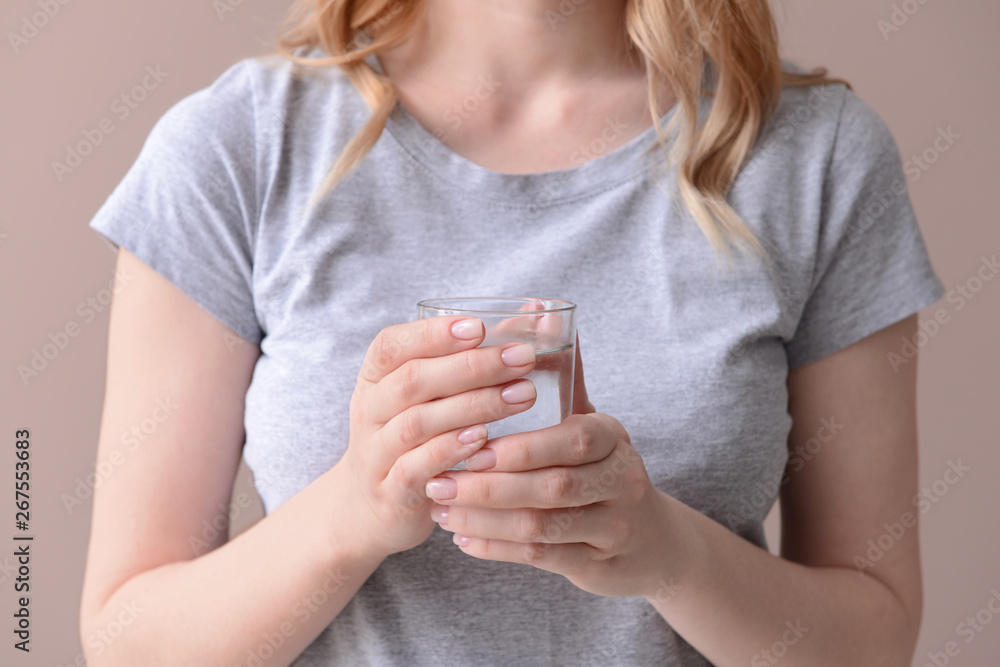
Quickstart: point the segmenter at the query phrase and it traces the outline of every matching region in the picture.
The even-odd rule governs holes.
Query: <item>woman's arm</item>
[[[431,512],[465,553],[481,558],[524,563],[562,574],[581,589],[605,596],[644,596],[684,639],[717,666],[822,665],[908,666],[919,629],[922,601],[914,497],[916,490],[915,364],[892,371],[886,356],[903,336],[913,336],[916,317],[910,317],[838,352],[789,373],[790,409],[794,423],[788,444],[794,452],[816,434],[827,441],[790,479],[782,491],[784,558],[775,557],[702,514],[653,487],[641,459],[618,420],[583,408],[556,427],[499,437],[466,463],[470,470],[445,473],[455,482],[428,488],[440,504]],[[894,545],[861,574],[855,562],[886,529],[892,526]]]
[[[95,491],[92,529],[81,609],[81,637],[88,664],[97,667],[117,665],[245,665],[251,652],[271,654],[268,665],[287,665],[329,624],[380,561],[352,551],[353,539],[339,539],[336,524],[320,525],[343,500],[334,468],[229,544],[225,530],[206,530],[226,514],[243,443],[244,398],[260,348],[237,337],[157,273],[122,248],[117,267],[132,279],[114,298],[111,311],[106,395],[97,460],[112,462],[112,471]],[[157,425],[152,429],[123,437],[144,420]]]
[[[678,525],[676,555],[665,560],[664,577],[673,576],[676,595],[648,597],[666,621],[713,663],[721,666],[736,665],[823,665],[909,666],[923,613],[915,498],[918,483],[915,397],[916,363],[904,364],[895,372],[887,361],[887,353],[897,350],[900,338],[914,335],[917,316],[912,316],[834,354],[788,373],[789,409],[794,421],[788,445],[793,453],[816,435],[831,436],[798,470],[791,469],[781,495],[782,525],[782,559],[774,557],[685,505],[663,496]],[[866,563],[869,542],[890,531],[893,543],[877,561]],[[832,421],[843,428],[819,430]]]
[[[232,542],[214,524],[227,509],[244,438],[244,399],[260,349],[237,337],[175,287],[125,250],[120,250],[119,269],[131,277],[128,287],[115,295],[111,311],[106,397],[98,456],[113,467],[95,493],[91,539],[81,607],[81,635],[88,663],[94,667],[180,665],[290,664],[336,616],[385,557],[423,543],[434,527],[424,489],[427,480],[470,456],[486,442],[486,424],[522,412],[534,404],[533,386],[523,378],[535,365],[530,345],[479,346],[485,332],[477,318],[441,317],[385,327],[368,347],[350,403],[350,443],[338,463]],[[143,438],[129,436],[137,424]]]

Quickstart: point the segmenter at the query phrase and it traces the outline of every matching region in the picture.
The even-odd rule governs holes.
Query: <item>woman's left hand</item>
[[[597,413],[587,398],[578,343],[573,414],[557,426],[496,438],[467,461],[468,471],[450,471],[429,481],[426,494],[438,502],[432,509],[432,517],[445,530],[455,533],[454,542],[467,554],[484,559],[524,563],[563,575],[583,590],[605,596],[655,596],[663,589],[665,565],[670,562],[673,542],[668,498],[651,484],[643,463],[621,422],[608,415]]]

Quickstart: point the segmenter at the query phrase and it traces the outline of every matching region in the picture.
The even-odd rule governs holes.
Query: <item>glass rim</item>
[[[442,311],[460,311],[464,313],[471,313],[491,315],[539,315],[576,310],[577,305],[565,300],[540,297],[509,297],[487,296],[470,296],[468,297],[444,297],[421,300],[417,304],[418,308],[423,308]],[[443,304],[469,301],[473,300],[496,302],[507,301],[519,301],[525,303],[542,301],[560,305],[545,308],[541,310],[532,311],[514,310],[486,310],[469,308],[449,307]]]

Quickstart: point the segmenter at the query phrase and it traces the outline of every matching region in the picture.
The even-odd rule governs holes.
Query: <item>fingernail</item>
[[[534,348],[529,344],[523,343],[504,349],[501,354],[501,359],[506,366],[513,367],[525,365],[531,363],[535,358]]]
[[[447,522],[449,515],[449,510],[448,506],[442,505],[437,505],[432,508],[431,517],[436,523],[443,525],[447,524]]]
[[[479,336],[483,330],[481,321],[476,318],[471,318],[458,321],[452,325],[452,332],[455,337],[460,339],[467,340],[473,339]]]
[[[470,542],[470,538],[466,536],[456,534],[453,538],[453,542],[457,545],[461,547],[468,546]]]
[[[488,435],[487,426],[480,424],[468,428],[462,431],[457,437],[458,441],[464,445],[471,445],[479,441],[486,439]]]
[[[502,400],[509,404],[518,404],[535,398],[536,392],[534,385],[530,380],[523,380],[502,390],[501,395]]]
[[[466,469],[471,470],[486,470],[495,466],[497,461],[495,450],[487,448],[479,451],[466,460]]]
[[[457,494],[457,484],[455,480],[451,478],[438,478],[428,481],[425,488],[425,492],[428,498],[439,500],[445,500],[454,498]]]

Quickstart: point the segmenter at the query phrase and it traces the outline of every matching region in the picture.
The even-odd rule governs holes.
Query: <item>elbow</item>
[[[901,636],[898,642],[900,654],[898,664],[902,667],[908,667],[912,664],[922,624],[923,608],[923,600],[919,595],[916,600],[905,607],[903,623],[904,629],[900,632]]]
[[[83,596],[78,607],[78,633],[85,664],[89,667],[101,667],[102,663],[98,651],[96,628],[100,614],[100,607],[92,604],[89,598],[87,582],[85,580]],[[102,647],[99,653],[103,654],[104,650]]]
[[[80,614],[79,632],[83,656],[88,667],[116,667],[120,665],[134,665],[127,645],[134,644],[136,632],[143,610],[136,600],[122,601],[113,599],[103,606],[81,605]]]
[[[878,667],[908,667],[912,665],[917,643],[917,633],[907,628],[894,632],[889,632],[885,638],[878,642],[881,646],[880,654],[875,659],[865,663]]]
[[[91,614],[81,611],[78,630],[85,664],[89,667],[108,667],[109,663],[104,660],[104,656],[106,649],[105,643],[100,641],[96,631],[97,625],[96,620]]]
[[[900,623],[901,627],[897,642],[900,655],[898,664],[902,667],[910,667],[915,653],[922,623],[924,605],[923,600],[922,582],[918,576],[908,595],[895,594],[894,598],[899,602],[901,619]]]
[[[879,647],[879,658],[868,663],[884,667],[910,667],[915,653],[922,621],[923,609],[922,595],[919,586],[915,590],[911,590],[909,596],[902,596],[887,587],[886,603],[877,618],[881,618],[881,622],[874,622],[871,627],[880,635],[875,640],[875,645]]]

